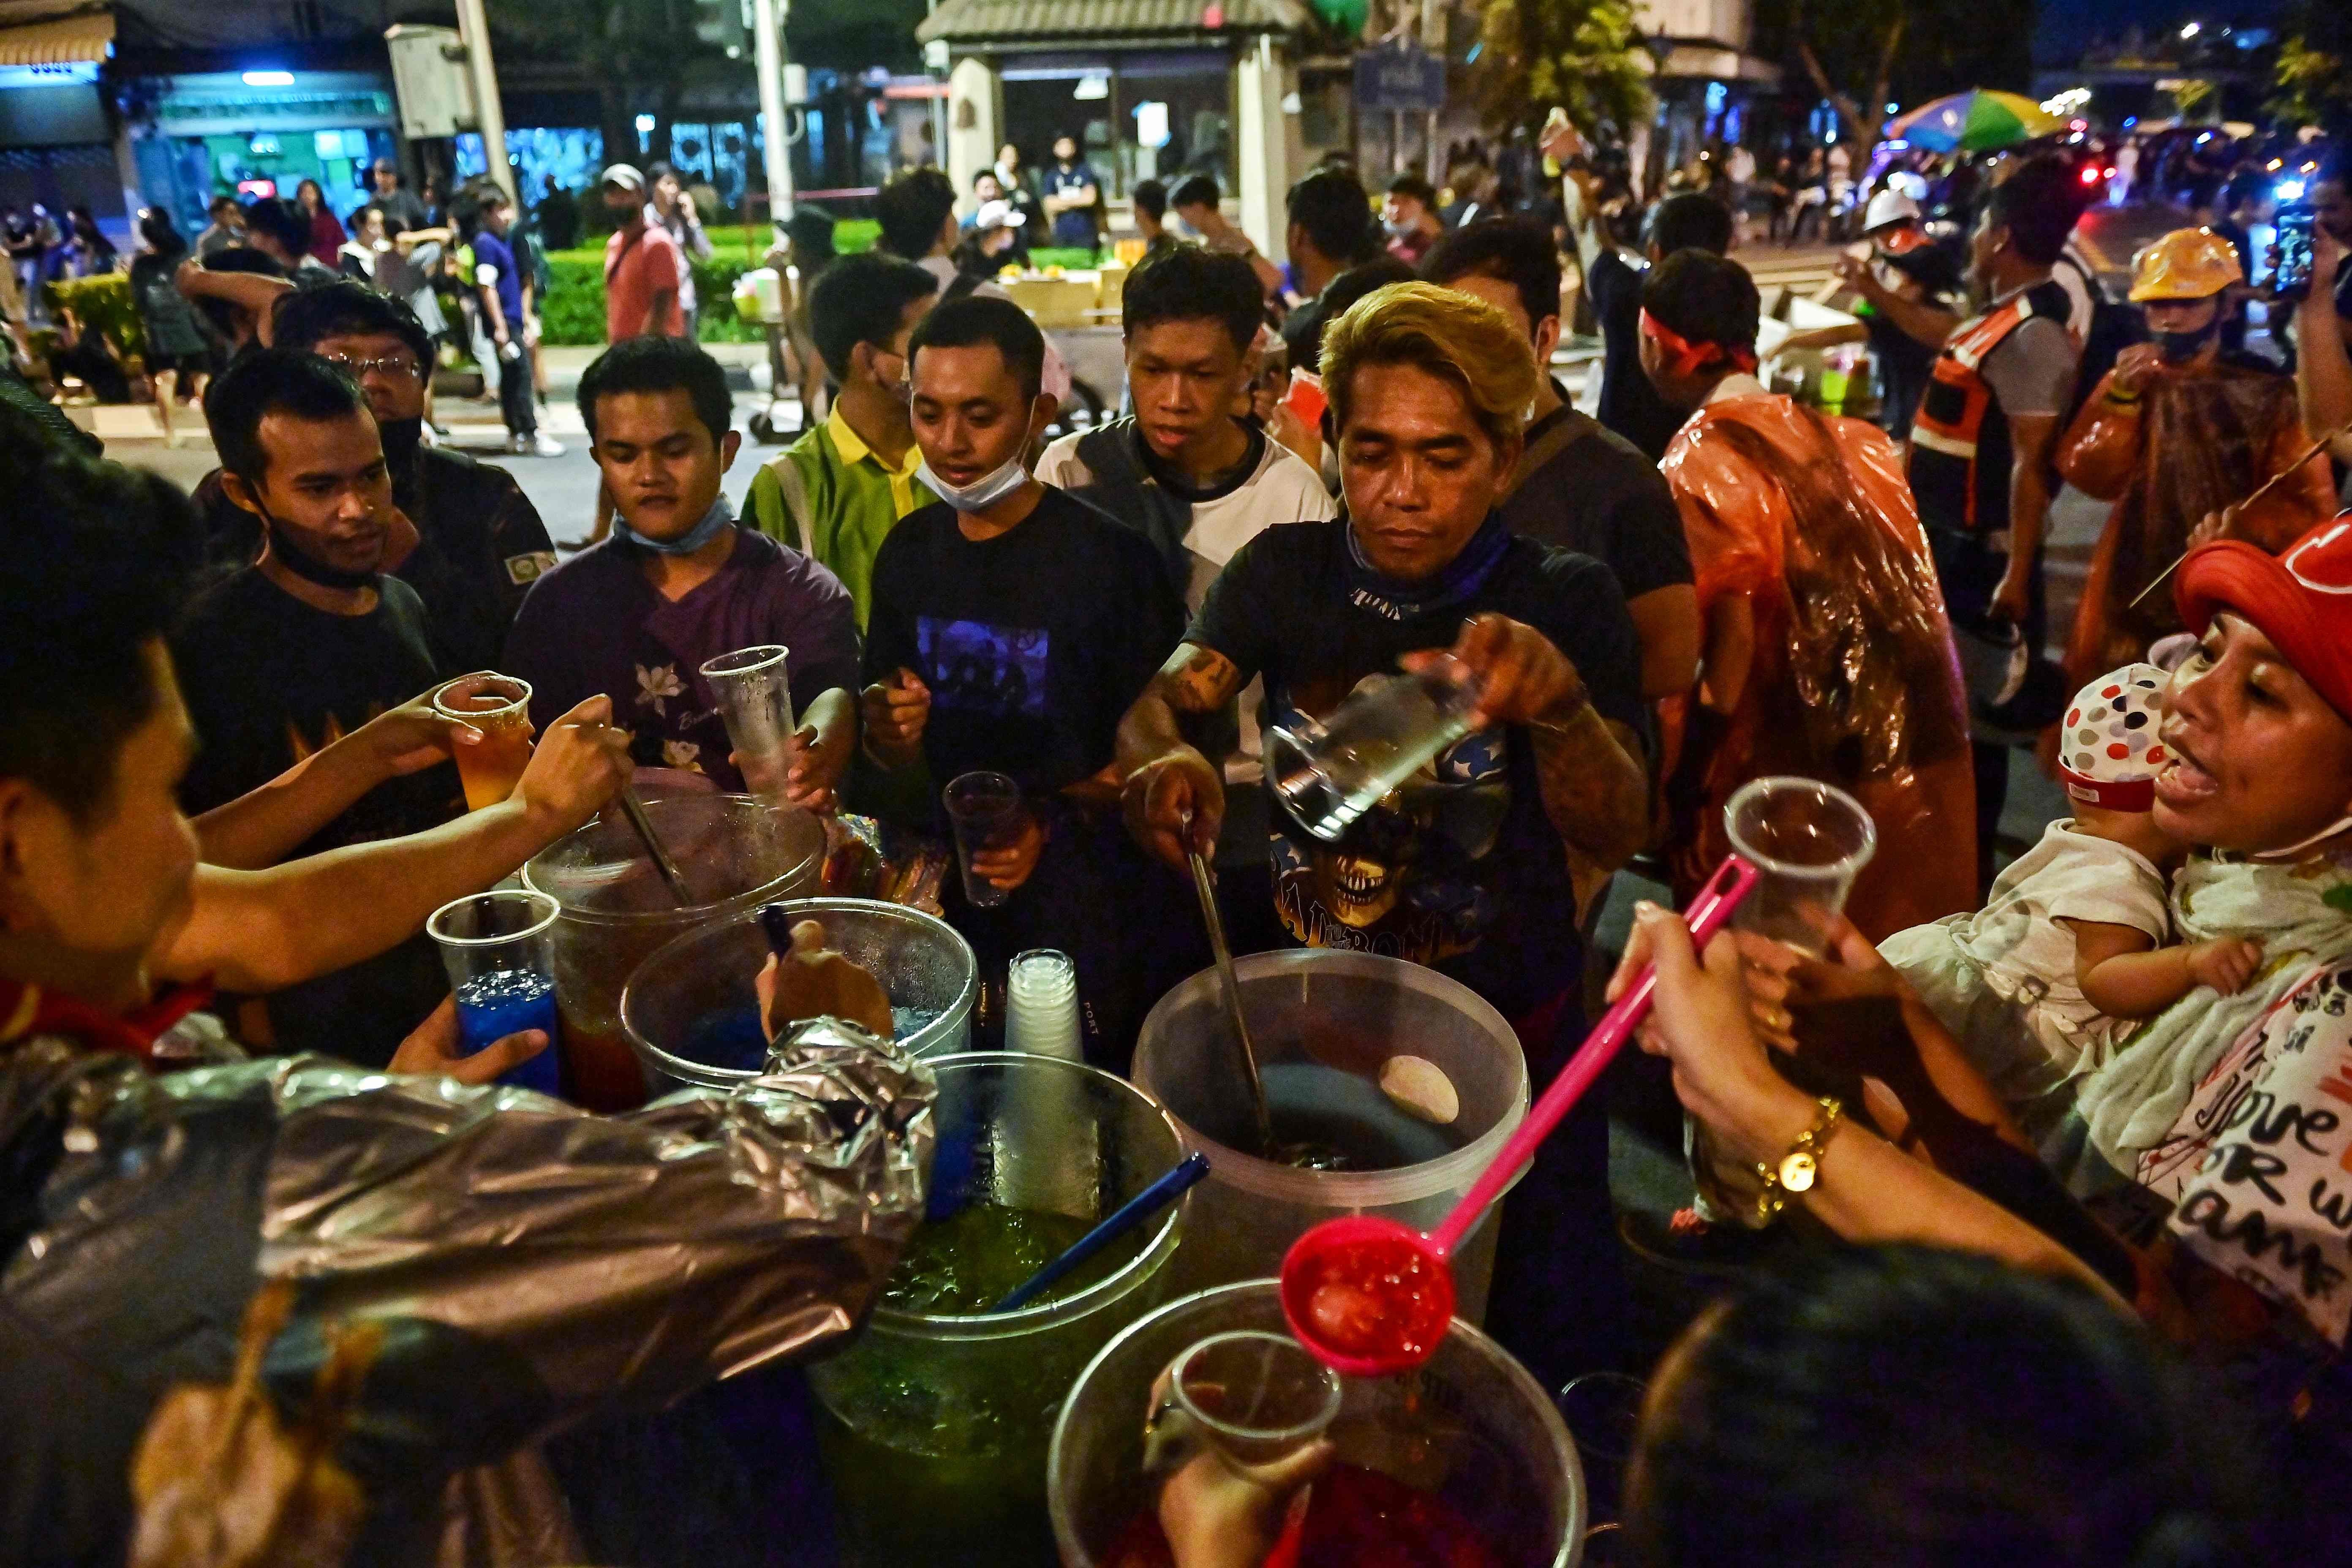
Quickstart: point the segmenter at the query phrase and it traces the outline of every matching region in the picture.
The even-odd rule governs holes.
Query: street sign
[[[410,140],[449,137],[480,128],[474,90],[460,35],[454,28],[404,24],[392,27],[384,34],[394,81],[402,137]]]
[[[1365,49],[1355,56],[1354,89],[1355,105],[1359,110],[1432,113],[1443,109],[1445,100],[1445,71],[1444,59],[1418,47]]]

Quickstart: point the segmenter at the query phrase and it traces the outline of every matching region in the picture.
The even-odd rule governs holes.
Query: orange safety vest
[[[1980,366],[2003,341],[2028,320],[2038,315],[2066,324],[2072,304],[2063,288],[2052,280],[2027,289],[1957,331],[1936,359],[1911,431],[1908,475],[1923,522],[1931,527],[1972,532],[2003,531],[2008,527],[2012,455],[2008,419]]]

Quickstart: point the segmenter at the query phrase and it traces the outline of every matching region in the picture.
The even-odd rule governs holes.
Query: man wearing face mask
[[[2327,458],[2316,453],[2252,508],[2232,506],[2300,458],[2305,447],[2293,381],[2265,359],[2221,346],[2243,269],[2229,240],[2205,228],[2167,234],[2139,254],[2128,298],[2143,310],[2152,341],[2126,348],[2077,416],[2058,449],[2058,471],[2085,493],[2115,502],[2095,556],[2069,650],[2069,672],[2111,668],[2098,661],[2116,650],[2135,658],[2154,640],[2184,630],[2173,595],[2158,592],[2135,605],[2146,585],[2181,554],[2201,518],[2231,509],[2227,535],[2275,553],[2334,508]]]
[[[849,594],[824,566],[736,521],[720,483],[740,447],[722,367],[685,339],[643,336],[612,346],[586,369],[578,385],[578,405],[616,516],[612,535],[539,579],[517,618],[499,668],[532,684],[531,719],[541,726],[597,693],[612,698],[614,726],[628,731],[636,764],[704,776],[730,793],[750,784],[732,759],[728,731],[701,665],[737,649],[764,645],[786,646],[792,710],[801,722],[783,793],[797,805],[825,812],[856,746],[856,632]]]
[[[875,558],[884,540],[903,517],[937,499],[916,478],[920,458],[908,420],[908,343],[912,333],[938,300],[939,283],[930,270],[877,251],[840,258],[821,274],[808,297],[808,322],[819,355],[840,389],[824,421],[761,468],[747,497],[745,522],[825,566],[851,594],[861,629],[868,617]]]
[[[893,777],[923,769],[935,787],[974,770],[1008,773],[1021,784],[1029,816],[1019,839],[974,858],[974,874],[1010,896],[997,909],[972,909],[950,879],[948,916],[992,965],[1028,947],[1071,952],[1107,1066],[1122,1066],[1150,997],[1143,980],[1159,885],[1119,826],[1114,751],[1118,719],[1179,640],[1183,605],[1159,552],[1146,536],[1032,477],[1023,467],[1027,445],[1055,415],[1055,399],[1041,390],[1045,340],[1028,316],[1011,301],[976,296],[939,306],[912,333],[913,430],[922,454],[921,480],[942,501],[911,514],[885,540],[876,561],[865,660],[866,752]]]
[[[181,789],[182,806],[198,815],[253,791],[451,674],[430,651],[427,612],[415,588],[388,572],[416,546],[416,533],[396,507],[379,431],[361,390],[343,371],[304,351],[260,349],[226,371],[208,391],[205,415],[223,465],[218,486],[229,502],[257,519],[264,536],[257,559],[193,600],[171,645],[199,746]],[[379,957],[271,995],[263,1009],[247,1008],[243,1032],[249,1042],[288,1051],[311,1049],[379,1067],[448,992],[433,944],[420,933]],[[404,836],[435,826],[460,814],[455,768],[439,764],[382,783],[324,826],[299,849],[303,854]]]
[[[532,503],[509,473],[450,448],[421,445],[426,380],[433,361],[430,340],[407,305],[352,280],[284,296],[273,321],[280,347],[316,353],[354,377],[364,395],[382,442],[396,508],[414,523],[419,539],[396,571],[425,604],[428,643],[440,668],[457,673],[493,667],[531,582],[556,564],[553,546]],[[213,554],[241,565],[253,560],[260,545],[260,519],[227,498],[217,470],[198,486],[194,498],[205,510]]]

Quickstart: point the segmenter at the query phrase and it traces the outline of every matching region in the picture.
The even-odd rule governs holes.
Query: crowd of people
[[[0,214],[13,260],[1,306],[16,370],[42,391],[71,378],[100,403],[131,401],[131,344],[61,311],[54,350],[37,357],[24,329],[48,321],[47,282],[127,269],[140,332],[139,357],[167,440],[178,444],[175,403],[201,401],[207,382],[240,352],[268,342],[268,303],[279,283],[301,289],[342,277],[406,304],[430,340],[426,374],[469,361],[479,379],[479,399],[499,407],[511,455],[559,457],[564,448],[539,428],[549,381],[539,354],[542,308],[551,284],[547,252],[576,243],[582,223],[577,200],[549,176],[537,201],[520,205],[487,176],[467,180],[446,196],[435,180],[416,192],[388,159],[370,166],[365,200],[339,216],[317,179],[300,180],[292,197],[215,195],[205,227],[192,243],[161,207],[138,215],[139,251],[125,261],[83,207],[70,209],[62,228],[43,209]],[[696,201],[673,168],[657,163],[643,173],[626,164],[627,183],[604,182],[615,229],[661,237],[628,267],[628,279],[646,290],[633,310],[691,340],[700,316],[692,263],[713,254]],[[630,219],[610,197],[625,191],[641,211]],[[430,440],[449,433],[429,418]],[[210,271],[234,275],[236,282],[200,276]]]
[[[801,331],[831,399],[730,505],[741,444],[722,369],[692,342],[697,235],[656,171],[604,170],[610,342],[576,391],[611,523],[567,561],[512,477],[429,442],[434,258],[464,250],[458,306],[500,366],[518,451],[534,451],[531,264],[501,195],[440,226],[391,177],[352,226],[299,201],[231,205],[187,247],[157,218],[139,292],[153,328],[190,380],[221,461],[192,500],[5,401],[0,440],[28,527],[0,539],[0,1150],[6,1153],[0,1391],[27,1417],[0,1459],[0,1541],[29,1558],[119,1557],[132,1531],[131,1457],[168,1386],[226,1378],[261,1276],[300,1278],[311,1341],[340,1313],[399,1323],[391,1372],[352,1394],[362,1479],[379,1499],[418,1497],[555,1431],[846,1333],[918,1215],[925,1082],[886,1051],[793,1034],[771,1079],[604,1119],[488,1083],[552,1041],[534,1031],[463,1058],[424,919],[586,822],[622,787],[744,788],[704,664],[753,644],[789,647],[792,805],[944,837],[943,785],[974,772],[1013,778],[1024,815],[941,898],[987,973],[1035,947],[1074,955],[1089,1060],[1124,1072],[1146,1011],[1206,960],[1187,863],[1209,855],[1236,946],[1361,950],[1433,966],[1494,1006],[1546,1082],[1584,1036],[1594,913],[1635,862],[1686,899],[1725,853],[1724,805],[1759,776],[1803,773],[1863,802],[1879,845],[1816,960],[1641,907],[1612,993],[1654,963],[1658,1002],[1642,1045],[1671,1064],[1696,1193],[1676,1231],[1697,1250],[1801,1215],[1806,1260],[1703,1314],[1652,1377],[1620,1519],[1642,1563],[2326,1561],[2352,1412],[2343,1378],[2352,943],[2352,544],[2319,436],[2352,422],[2347,168],[2318,174],[2322,225],[2294,375],[2222,345],[2248,279],[2226,237],[2183,229],[2137,257],[2129,291],[2145,339],[2098,363],[2100,299],[2061,278],[2084,187],[2062,159],[2010,160],[1939,271],[1918,209],[1874,208],[1849,278],[1908,385],[1885,428],[1817,411],[1759,378],[1759,300],[1728,201],[1695,188],[1657,203],[1633,253],[1611,227],[1605,161],[1559,118],[1517,154],[1559,167],[1558,222],[1513,211],[1499,176],[1434,188],[1321,166],[1289,190],[1280,267],[1226,218],[1205,175],[1137,199],[1149,246],[1122,289],[1126,412],[1047,441],[1069,384],[1045,335],[990,279],[1008,235],[1097,236],[1103,184],[1070,144],[1037,180],[1000,165],[967,227],[945,175],[917,170],[881,193],[882,249],[834,258],[828,232],[796,224]],[[1587,1100],[1503,1205],[1488,1330],[1548,1387],[1628,1360],[1634,1339],[1601,1099]],[[1324,717],[1369,679],[1445,656],[1476,684],[1467,733],[1328,843],[1269,800],[1259,736]],[[1261,1563],[1320,1446],[1272,1473],[1181,1470],[1159,1507],[1182,1568]],[[509,801],[466,812],[451,760],[480,734],[434,710],[433,692],[489,669],[530,682],[538,747]],[[2059,474],[2115,505],[2072,637],[2049,626],[2042,545]],[[220,1200],[201,1226],[236,1267],[107,1238],[172,1181]],[[2042,747],[2074,811],[2004,868],[1996,837],[2013,760]],[[1551,373],[1572,263],[1605,339],[1592,414]],[[666,1301],[645,1257],[702,1238],[720,1259]],[[463,1441],[402,1401],[472,1370]],[[844,1178],[873,1187],[865,1219],[803,1227]],[[373,1219],[338,1229],[320,1192],[373,1182]],[[383,1542],[423,1527],[378,1503]]]

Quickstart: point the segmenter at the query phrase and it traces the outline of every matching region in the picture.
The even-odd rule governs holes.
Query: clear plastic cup
[[[463,1055],[470,1055],[512,1034],[535,1029],[546,1034],[548,1047],[500,1077],[499,1081],[552,1095],[559,1094],[561,1053],[554,1047],[560,1026],[555,988],[553,929],[561,908],[551,897],[528,890],[503,889],[461,898],[443,906],[429,918],[426,929],[441,952],[456,999]]]
[[[699,669],[712,689],[748,792],[772,805],[782,805],[791,763],[791,739],[797,730],[787,678],[788,647],[779,645],[761,645],[737,650],[709,660]]]
[[[1213,1335],[1189,1347],[1168,1368],[1164,1398],[1155,1423],[1171,1408],[1184,1413],[1199,1435],[1224,1458],[1244,1468],[1276,1463],[1314,1441],[1330,1426],[1342,1406],[1341,1379],[1286,1333],[1244,1330]]]
[[[1338,841],[1351,824],[1466,732],[1479,696],[1480,683],[1467,667],[1447,657],[1417,672],[1392,675],[1360,686],[1324,720],[1303,719],[1294,727],[1270,730],[1265,737],[1264,762],[1276,798],[1305,830],[1328,841]]]
[[[1781,775],[1754,779],[1733,795],[1725,808],[1725,826],[1733,849],[1755,865],[1762,875],[1734,917],[1736,927],[1770,937],[1810,957],[1825,954],[1829,922],[1840,914],[1855,879],[1875,853],[1875,829],[1868,812],[1847,793],[1811,778]]]
[[[1020,785],[1009,776],[998,773],[974,772],[958,776],[944,788],[943,800],[951,825],[967,901],[975,908],[1001,908],[1012,895],[974,874],[971,864],[974,855],[1016,843],[1028,825]]]
[[[478,810],[509,799],[531,757],[532,731],[528,710],[533,689],[525,681],[506,676],[469,676],[446,684],[435,692],[432,704],[438,714],[469,724],[482,735],[480,743],[452,748],[468,811]]]

